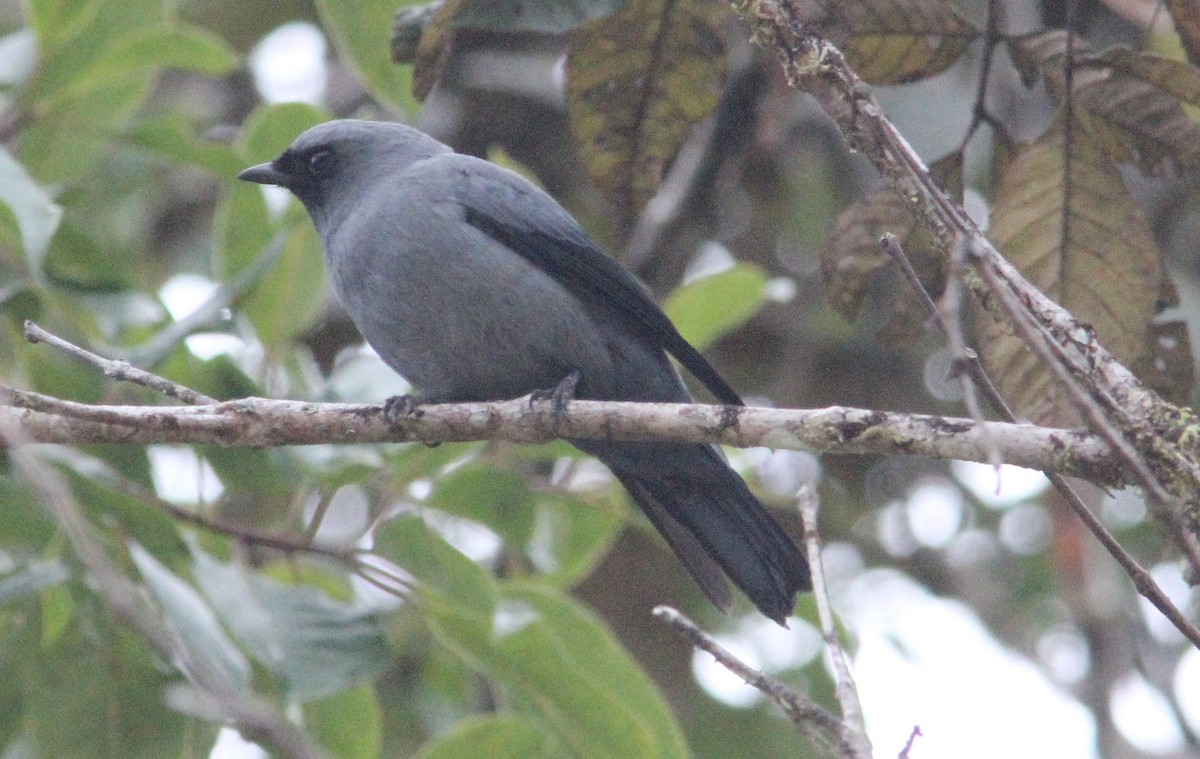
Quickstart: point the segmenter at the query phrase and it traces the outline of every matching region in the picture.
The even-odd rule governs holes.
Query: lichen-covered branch
[[[896,192],[900,193],[923,224],[932,231],[945,251],[962,244],[980,277],[971,281],[984,305],[1010,322],[1031,322],[1043,339],[1055,346],[1055,360],[1081,391],[1070,395],[1094,431],[1114,444],[1126,468],[1157,504],[1163,504],[1177,540],[1195,569],[1200,570],[1194,537],[1178,529],[1183,520],[1169,496],[1183,499],[1193,515],[1200,506],[1200,440],[1192,413],[1166,402],[1142,384],[1099,343],[1093,331],[1030,284],[996,250],[962,208],[932,178],[927,167],[885,116],[873,93],[850,68],[838,48],[805,25],[799,4],[776,0],[742,0],[734,5],[751,25],[754,41],[779,57],[790,85],[813,96],[838,126],[850,146],[868,157]]]
[[[238,447],[419,441],[442,442],[496,439],[539,444],[559,437],[598,439],[720,443],[737,447],[766,447],[831,453],[912,455],[987,462],[989,450],[998,450],[1004,461],[1021,466],[1077,476],[1117,487],[1128,480],[1109,446],[1082,431],[840,407],[806,410],[676,404],[572,401],[564,415],[557,418],[547,402],[513,401],[420,406],[415,414],[389,423],[380,406],[307,402],[251,398],[212,405],[182,407],[89,405],[13,389],[0,388],[0,421],[19,427],[21,441],[35,443],[205,444]]]

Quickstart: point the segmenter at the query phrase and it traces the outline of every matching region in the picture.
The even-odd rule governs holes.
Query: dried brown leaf
[[[1163,92],[1189,104],[1200,106],[1200,69],[1186,63],[1151,53],[1133,51],[1127,48],[1114,48],[1100,55],[1096,61],[1112,68],[1116,72],[1130,76],[1152,85]]]
[[[838,43],[846,55],[849,63],[864,80],[876,84],[898,84],[920,80],[945,70],[961,57],[968,44],[980,34],[980,30],[960,15],[952,6],[941,0],[867,0],[863,2],[840,2],[836,0],[812,0],[800,3],[800,16],[818,30]]]
[[[873,289],[878,274],[889,266],[891,259],[881,251],[879,241],[885,231],[895,235],[926,289],[936,298],[944,287],[946,273],[942,256],[931,233],[921,226],[902,197],[889,188],[879,188],[869,192],[846,209],[839,217],[821,254],[821,260],[827,300],[849,320],[858,314],[868,293]],[[885,306],[890,318],[879,330],[880,339],[899,342],[910,342],[920,335],[928,317],[925,308],[910,286],[898,273],[887,288],[891,296]],[[957,196],[962,195],[962,154],[955,152],[934,163],[930,170],[941,185]]]
[[[1156,336],[1152,322],[1161,305],[1160,295],[1166,275],[1161,264],[1160,255],[1142,211],[1125,186],[1118,167],[1084,128],[1072,129],[1069,159],[1061,120],[1037,141],[1020,147],[1002,178],[992,210],[989,236],[1026,278],[1083,322],[1091,324],[1102,343],[1121,361],[1132,368],[1154,363]],[[979,309],[979,352],[1001,391],[1022,415],[1040,424],[1065,426],[1079,423],[1064,393],[1032,351],[986,311]]]
[[[1120,163],[1136,161],[1142,170],[1152,173],[1161,171],[1168,158],[1180,170],[1200,173],[1200,126],[1187,115],[1181,104],[1200,91],[1200,73],[1188,66],[1152,55],[1113,50],[1099,56],[1092,56],[1078,39],[1074,51],[1076,63],[1073,79],[1072,105],[1076,113],[1076,125],[1091,133],[1091,138],[1111,158]],[[1065,98],[1066,33],[1060,29],[1014,39],[1010,44],[1014,60],[1025,76],[1038,72],[1044,78],[1049,92],[1061,101]]]
[[[635,217],[660,183],[669,164],[694,125],[709,115],[716,105],[725,76],[724,24],[729,12],[726,4],[713,0],[628,0],[617,13],[584,25],[573,34],[566,75],[567,110],[588,172],[627,222]]]

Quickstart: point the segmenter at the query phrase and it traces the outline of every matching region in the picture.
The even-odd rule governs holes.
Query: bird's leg
[[[578,369],[572,371],[553,388],[533,391],[530,396],[530,405],[537,401],[547,400],[551,401],[551,411],[555,426],[566,417],[568,403],[574,399],[576,390],[582,377]]]

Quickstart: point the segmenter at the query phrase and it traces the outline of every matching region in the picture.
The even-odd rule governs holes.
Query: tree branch
[[[771,699],[811,740],[827,746],[846,759],[861,759],[845,739],[843,725],[836,716],[798,691],[752,667],[739,659],[686,616],[672,607],[661,605],[653,608],[653,614],[696,648],[713,656],[714,660],[745,682]]]
[[[846,656],[840,640],[830,600],[820,553],[821,544],[818,526],[818,500],[815,492],[809,485],[803,485],[798,492],[798,504],[802,518],[805,549],[812,575],[814,599],[830,665],[836,685],[836,695],[841,708],[840,737],[843,745],[849,748],[851,756],[857,759],[871,759],[873,752],[866,730],[863,712],[856,686],[846,661]]]
[[[993,445],[1007,463],[1080,477],[1105,485],[1120,486],[1128,480],[1111,449],[1096,437],[1080,431],[840,407],[806,410],[678,404],[571,401],[564,416],[554,414],[548,402],[532,402],[527,398],[498,402],[420,406],[415,414],[390,424],[380,406],[251,398],[212,405],[181,407],[90,405],[0,386],[0,422],[18,427],[22,443],[208,444],[228,447],[399,442],[456,442],[494,439],[525,443],[544,443],[559,437],[631,441],[719,443],[731,446],[820,451],[825,453],[912,455],[986,462]]]
[[[751,23],[754,41],[778,55],[790,85],[813,96],[841,130],[849,145],[869,158],[891,186],[904,197],[921,222],[932,231],[945,252],[962,245],[981,278],[977,295],[1001,317],[1015,324],[1026,323],[1056,349],[1049,368],[1061,367],[1072,401],[1099,435],[1115,434],[1128,443],[1116,446],[1123,466],[1147,492],[1196,574],[1200,576],[1200,551],[1190,530],[1185,529],[1173,495],[1185,498],[1192,515],[1200,508],[1200,440],[1192,413],[1166,402],[1143,385],[1100,344],[1092,330],[1030,284],[1006,261],[958,204],[939,186],[917,154],[884,115],[869,87],[850,69],[839,49],[807,27],[800,5],[779,0],[739,0],[734,7]]]

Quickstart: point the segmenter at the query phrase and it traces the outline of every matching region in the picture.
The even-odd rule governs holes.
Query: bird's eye
[[[308,158],[308,169],[310,174],[314,176],[323,176],[329,172],[333,163],[333,152],[327,149],[323,149],[315,152]]]

